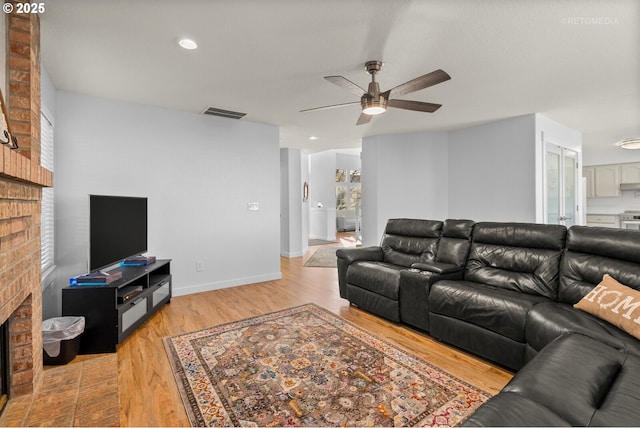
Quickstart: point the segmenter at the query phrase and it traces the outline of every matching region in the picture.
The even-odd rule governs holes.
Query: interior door
[[[578,191],[578,152],[562,147],[549,142],[545,142],[545,223],[550,224],[560,224],[569,227],[575,224],[579,214]]]

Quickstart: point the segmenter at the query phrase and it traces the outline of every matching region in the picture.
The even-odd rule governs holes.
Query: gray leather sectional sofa
[[[359,307],[395,322],[401,322],[424,331],[436,338],[466,350],[518,372],[508,385],[466,421],[466,425],[640,425],[640,341],[609,323],[572,307],[608,274],[630,287],[640,290],[640,231],[573,226],[567,230],[564,226],[523,223],[475,223],[469,220],[435,220],[390,219],[380,245],[375,247],[342,249],[337,251],[340,295]]]

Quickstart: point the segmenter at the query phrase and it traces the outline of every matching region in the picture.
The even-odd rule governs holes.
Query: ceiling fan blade
[[[417,111],[426,112],[432,113],[439,109],[442,105],[433,103],[422,102],[418,101],[402,100],[393,99],[388,101],[387,104],[388,107],[400,108],[401,109]]]
[[[366,93],[366,90],[362,88],[356,84],[342,76],[325,76],[324,79],[338,86],[349,90],[356,95],[361,96]]]
[[[372,120],[373,116],[374,115],[370,115],[362,113],[361,113],[357,121],[356,125],[360,125],[369,123]]]
[[[308,109],[300,110],[300,112],[305,112],[314,111],[325,110],[342,107],[353,105],[360,105],[360,101],[355,101],[357,102],[352,102],[339,104],[324,106],[313,108]]]
[[[450,79],[451,78],[447,73],[440,69],[439,69],[419,77],[395,87],[384,93],[389,95],[387,99],[407,94],[441,83]]]

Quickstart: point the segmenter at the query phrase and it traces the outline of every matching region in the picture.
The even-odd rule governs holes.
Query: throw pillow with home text
[[[640,291],[634,289],[620,283],[608,274],[605,274],[602,281],[573,307],[585,311],[614,325],[637,338],[640,339]]]

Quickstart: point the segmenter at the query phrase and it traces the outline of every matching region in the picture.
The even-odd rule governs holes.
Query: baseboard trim
[[[247,277],[237,278],[229,280],[215,282],[184,287],[174,288],[172,290],[172,296],[180,296],[221,289],[250,284],[269,281],[282,279],[282,275],[280,271],[275,273]]]
[[[301,257],[305,255],[308,251],[308,247],[301,251],[291,252],[281,252],[281,256],[283,257],[290,258]]]
[[[314,235],[309,235],[309,239],[315,239],[329,241],[334,241],[336,240],[336,236],[335,235],[331,237],[326,236]]]

